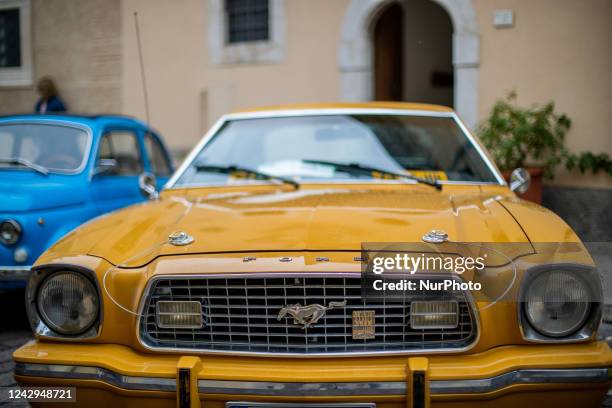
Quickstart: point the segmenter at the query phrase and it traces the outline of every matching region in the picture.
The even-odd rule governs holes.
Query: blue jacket
[[[66,106],[62,100],[57,96],[52,96],[47,102],[47,107],[45,113],[56,112],[64,112],[67,110]],[[41,107],[44,102],[42,98],[38,100],[35,106],[35,112],[41,114]]]

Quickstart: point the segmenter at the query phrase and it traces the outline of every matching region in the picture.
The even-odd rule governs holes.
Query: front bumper
[[[4,266],[0,265],[0,289],[7,289],[24,288],[26,285],[31,273],[31,266]]]
[[[510,406],[519,403],[528,406],[548,406],[556,401],[562,406],[597,407],[611,385],[612,353],[606,343],[600,342],[580,345],[512,346],[500,347],[480,354],[455,356],[312,359],[243,358],[215,356],[194,357],[142,354],[123,346],[87,344],[76,345],[32,341],[15,352],[15,377],[22,386],[77,386],[77,403],[93,407],[102,401],[147,402],[160,406],[174,406],[189,394],[187,406],[222,406],[228,401],[302,402],[368,402],[387,407],[454,406],[477,401],[479,406]]]

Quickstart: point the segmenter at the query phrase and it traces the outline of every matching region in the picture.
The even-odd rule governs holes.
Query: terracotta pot
[[[536,167],[526,167],[525,169],[528,171],[531,177],[531,182],[529,188],[524,194],[516,194],[523,199],[531,201],[536,203],[541,204],[542,200],[542,183],[543,173],[542,168]],[[511,171],[503,171],[502,173],[507,182],[510,183]]]

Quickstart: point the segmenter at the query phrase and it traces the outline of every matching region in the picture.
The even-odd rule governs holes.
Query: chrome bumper
[[[323,383],[236,381],[199,379],[197,383],[199,392],[205,394],[260,395],[317,397],[322,396],[374,396],[407,395],[406,382],[327,382]],[[611,378],[612,368],[536,369],[515,370],[491,378],[463,380],[429,380],[429,389],[431,395],[452,394],[472,394],[493,392],[514,384],[565,384],[598,383],[606,382]],[[82,380],[97,380],[127,390],[148,390],[176,392],[176,378],[127,376],[103,368],[87,366],[57,365],[26,363],[16,363],[14,371],[16,376],[43,377]]]
[[[0,266],[0,281],[26,281],[29,279],[30,275],[31,266]]]

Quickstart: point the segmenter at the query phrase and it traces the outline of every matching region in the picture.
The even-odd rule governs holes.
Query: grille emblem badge
[[[279,321],[283,318],[289,315],[293,318],[293,323],[297,325],[301,325],[304,330],[316,323],[325,315],[327,311],[334,308],[345,307],[347,303],[346,300],[339,302],[329,302],[328,307],[318,304],[314,304],[302,306],[300,304],[288,305],[282,308],[279,312],[277,319]]]
[[[354,310],[352,313],[352,338],[356,340],[371,339],[375,338],[375,331],[374,327],[375,323],[375,310]]]

